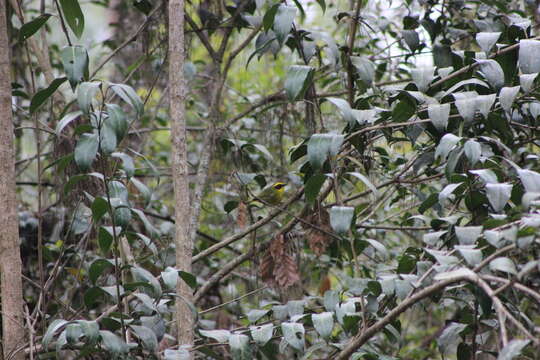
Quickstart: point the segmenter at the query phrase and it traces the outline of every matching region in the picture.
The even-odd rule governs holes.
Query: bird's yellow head
[[[287,184],[282,182],[277,182],[272,185],[272,187],[273,189],[280,193],[283,193]]]

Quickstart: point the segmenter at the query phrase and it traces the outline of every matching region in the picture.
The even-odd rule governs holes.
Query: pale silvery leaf
[[[366,57],[361,57],[353,56],[350,58],[351,62],[356,69],[358,73],[360,79],[369,86],[371,85],[374,79],[375,75],[375,64]]]
[[[350,228],[351,224],[354,214],[354,207],[337,206],[333,206],[329,211],[330,215],[330,223],[333,230],[337,233],[343,233],[347,232]]]
[[[457,108],[459,113],[466,123],[471,123],[474,119],[476,108],[476,98],[466,98],[468,99],[464,99],[456,100],[455,104]]]
[[[398,298],[398,299],[403,300],[410,293],[413,288],[410,281],[401,279],[396,279],[395,282],[395,293]]]
[[[471,266],[475,266],[481,262],[483,258],[481,250],[473,248],[472,246],[456,246],[455,248],[458,250],[463,257],[467,263],[467,264]]]
[[[509,112],[518,93],[520,89],[519,85],[514,87],[503,87],[500,91],[499,96],[499,100],[502,108],[507,112]]]
[[[473,139],[469,139],[464,145],[464,151],[466,156],[471,164],[474,165],[479,161],[481,154],[481,144]]]
[[[528,107],[528,111],[535,121],[540,115],[540,102],[531,102]]]
[[[521,354],[523,348],[529,344],[530,340],[511,340],[499,353],[497,360],[511,360],[515,358],[517,356]]]
[[[476,34],[476,40],[481,49],[486,53],[489,53],[498,40],[501,34],[500,32],[481,32]]]
[[[497,61],[493,60],[477,60],[480,65],[480,70],[490,85],[495,89],[500,89],[504,84],[504,73],[502,68]]]
[[[231,349],[232,355],[233,360],[248,360],[252,359],[252,356],[249,342],[249,338],[247,335],[239,334],[232,334],[229,338],[229,345]]]
[[[447,252],[430,249],[426,249],[427,252],[434,257],[439,264],[444,265],[454,265],[459,263],[459,259],[458,258],[454,256],[446,255],[446,253]]]
[[[435,153],[435,159],[438,159],[440,157],[444,160],[447,156],[448,154],[456,145],[461,139],[461,137],[459,137],[453,134],[449,133],[450,134],[446,134],[441,138],[440,142],[437,147]]]
[[[286,319],[288,315],[287,306],[285,305],[276,305],[272,307],[273,316],[278,320],[284,320]]]
[[[498,183],[498,179],[496,175],[492,170],[488,169],[481,169],[477,170],[469,170],[469,172],[475,175],[479,176],[482,181],[487,184],[493,183],[494,184]]]
[[[540,174],[534,171],[520,169],[519,171],[518,169],[518,174],[526,192],[536,193],[540,193]]]
[[[439,203],[443,206],[445,206],[446,201],[448,198],[453,199],[453,192],[463,183],[457,183],[453,184],[446,185],[445,188],[439,193],[438,197]]]
[[[501,234],[504,239],[509,241],[511,242],[515,242],[517,238],[518,233],[518,229],[517,226],[512,226],[501,231]]]
[[[259,346],[263,346],[272,338],[273,332],[273,325],[272,323],[268,323],[260,326],[250,326],[250,331],[251,335],[254,340]]]
[[[389,254],[387,248],[381,243],[376,240],[372,239],[366,239],[366,240],[375,250],[379,252],[384,259],[388,258]]]
[[[200,334],[206,337],[212,338],[221,343],[227,342],[230,336],[231,336],[231,332],[227,330],[199,330]]]
[[[292,300],[287,302],[286,307],[287,305],[288,316],[292,317],[296,315],[300,315],[304,313],[304,309],[305,303],[303,300]]]
[[[354,314],[356,313],[356,306],[354,301],[348,301],[344,303],[339,305],[336,309],[336,316],[340,324],[343,324],[344,319],[343,321],[345,315]]]
[[[283,334],[285,341],[295,349],[300,351],[304,351],[305,340],[304,336],[305,332],[304,326],[300,323],[290,322],[284,322],[281,326]]]
[[[334,325],[334,320],[332,312],[324,312],[319,314],[312,314],[312,321],[315,328],[319,335],[325,339],[329,338],[332,332]]]
[[[248,311],[246,315],[250,323],[254,323],[264,316],[269,312],[269,310],[265,310],[253,309],[249,311]]]
[[[446,77],[447,76],[454,71],[454,68],[452,67],[446,67],[442,68],[439,68],[437,71],[438,75],[442,78]]]
[[[500,231],[490,230],[488,230],[484,232],[484,236],[487,241],[493,246],[499,249],[502,245],[502,235]]]
[[[355,117],[349,104],[346,100],[339,98],[330,97],[326,99],[326,100],[336,106],[339,110],[342,115],[343,119],[349,124],[353,125],[356,121],[356,117]]]
[[[496,94],[490,94],[488,95],[478,95],[476,98],[476,104],[478,111],[482,114],[485,119],[487,119],[489,113],[496,99]]]
[[[465,324],[460,324],[454,322],[447,326],[438,338],[437,343],[440,349],[441,353],[445,354],[447,351],[461,339],[459,333],[465,329],[467,325]]]
[[[486,195],[491,205],[495,212],[499,212],[503,210],[511,196],[512,184],[502,183],[500,184],[486,184]]]
[[[343,135],[333,134],[313,134],[309,140],[307,147],[307,151],[308,159],[310,163],[315,169],[319,169],[323,165],[327,158],[329,156],[333,157],[338,153],[341,145],[343,143],[344,137]]]
[[[337,291],[333,290],[329,290],[324,293],[323,300],[323,302],[324,306],[327,311],[335,311],[339,303],[339,294]]]
[[[527,39],[523,39],[525,40],[520,40],[519,55],[519,66],[523,74],[527,74],[536,73],[540,72],[540,41]]]
[[[534,73],[530,74],[526,74],[520,75],[520,85],[524,93],[527,94],[531,90],[538,73]]]
[[[472,98],[476,98],[478,95],[479,94],[475,91],[464,91],[466,92],[453,93],[452,95],[455,99],[456,100],[462,100]]]
[[[424,67],[412,69],[411,72],[411,76],[413,81],[419,90],[420,91],[425,92],[429,87],[434,78],[435,67],[424,66]]]
[[[431,121],[437,130],[441,131],[445,130],[448,124],[448,120],[450,112],[450,104],[429,104],[428,107],[428,115]]]
[[[455,232],[459,242],[462,245],[470,245],[474,244],[482,232],[482,226],[473,226],[461,227],[455,226]]]
[[[515,275],[516,273],[517,275],[517,270],[512,260],[506,257],[500,257],[491,261],[489,265],[491,271],[500,271]]]
[[[423,241],[427,244],[433,246],[438,242],[442,235],[446,234],[448,232],[446,231],[437,231],[439,232],[435,232],[424,234],[423,237]]]
[[[361,125],[374,122],[377,111],[374,109],[364,110],[360,110],[352,109],[351,111],[357,122]]]
[[[434,278],[434,279],[440,281],[440,280],[453,279],[458,278],[464,276],[474,276],[475,274],[473,271],[465,267],[464,267],[451,271],[444,272],[437,274]]]

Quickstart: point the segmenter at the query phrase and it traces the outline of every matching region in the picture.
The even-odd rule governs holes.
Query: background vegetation
[[[4,359],[42,358],[285,359],[538,359],[540,324],[539,259],[540,195],[539,126],[540,10],[538,1],[458,0],[331,1],[319,0],[233,0],[36,1],[9,0],[2,11],[7,20],[0,51],[10,55],[12,121],[4,111],[3,148],[13,142],[18,208],[5,204],[3,224],[14,223],[6,211],[17,210],[22,271],[8,261],[19,257],[16,239],[1,235],[3,347]],[[250,202],[260,190],[277,181],[288,183],[281,203]],[[22,294],[9,290],[16,283],[3,277],[8,273],[22,281]],[[11,176],[7,168],[1,176],[8,199]],[[10,314],[9,295],[19,300]]]

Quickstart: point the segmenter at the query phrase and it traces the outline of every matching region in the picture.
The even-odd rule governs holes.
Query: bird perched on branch
[[[285,193],[285,188],[287,184],[282,182],[276,182],[264,188],[257,194],[255,195],[253,199],[249,201],[249,204],[257,203],[258,202],[264,205],[279,205],[283,200]]]

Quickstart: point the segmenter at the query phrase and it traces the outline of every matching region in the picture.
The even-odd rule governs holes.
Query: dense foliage
[[[539,93],[540,51],[538,7],[534,1],[460,0],[341,1],[253,0],[186,2],[187,95],[188,147],[193,210],[189,226],[194,242],[193,274],[176,270],[169,137],[166,22],[171,18],[162,2],[145,0],[129,3],[61,1],[44,3],[40,10],[25,2],[22,19],[12,7],[13,96],[21,205],[20,222],[30,337],[27,352],[67,358],[183,358],[248,359],[538,359],[540,323],[540,245],[537,235],[540,226]],[[175,344],[174,308],[177,281],[185,281],[195,292],[190,306],[197,321],[193,348]],[[287,182],[286,195],[278,205],[256,197],[258,192],[277,181]],[[116,14],[109,41],[98,40],[101,33],[88,34],[90,23],[104,25],[102,11]],[[39,40],[46,59],[34,48]]]

